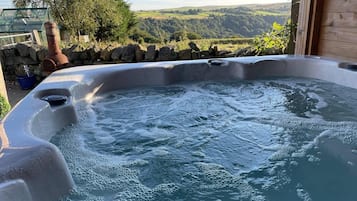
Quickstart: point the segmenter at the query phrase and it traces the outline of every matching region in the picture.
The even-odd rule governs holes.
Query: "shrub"
[[[289,22],[285,25],[281,25],[275,22],[274,22],[272,26],[272,31],[267,33],[265,33],[254,38],[253,42],[255,51],[256,51],[258,55],[277,54],[281,54],[286,53],[287,46],[289,41],[290,33],[290,22]]]
[[[187,32],[187,38],[190,40],[195,40],[203,38],[202,37],[202,36],[194,32]]]
[[[10,111],[11,107],[7,100],[2,96],[0,94],[0,118],[2,118]]]

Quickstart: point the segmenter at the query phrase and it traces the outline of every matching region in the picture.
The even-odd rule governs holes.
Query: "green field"
[[[183,14],[179,13],[173,13],[158,11],[137,11],[136,14],[138,18],[142,18],[165,19],[175,18],[183,20],[194,19],[203,19],[207,18],[211,16],[222,16],[225,14],[221,12],[208,11],[204,11],[194,15]],[[271,12],[267,11],[259,10],[260,11],[255,11],[252,13],[253,15],[268,16],[286,16],[286,14],[282,13]]]
[[[183,20],[194,19],[203,19],[208,18],[208,17],[213,15],[217,16],[221,16],[224,14],[217,12],[213,12],[209,11],[205,12],[201,12],[197,14],[193,15],[184,14],[178,13],[174,13],[158,11],[139,11],[141,12],[136,12],[136,15],[140,18],[147,18],[162,19],[166,19],[175,18]]]

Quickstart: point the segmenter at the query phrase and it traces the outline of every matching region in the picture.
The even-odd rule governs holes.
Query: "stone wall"
[[[36,45],[30,45],[20,43],[13,47],[3,47],[0,51],[0,58],[2,65],[3,71],[5,76],[5,80],[15,80],[16,75],[24,75],[25,73],[22,65],[28,65],[33,73],[37,75],[41,75],[41,71],[40,64],[45,58],[47,54],[47,49],[44,47]]]
[[[195,43],[191,42],[190,41],[188,49],[177,51],[172,47],[166,46],[159,48],[154,45],[150,45],[145,49],[137,44],[131,44],[126,46],[114,47],[109,46],[103,49],[96,47],[81,50],[75,45],[70,48],[63,49],[62,51],[69,59],[70,63],[74,66],[110,63],[122,63],[143,62],[164,61],[181,60],[202,59],[222,57],[230,57],[235,56],[232,52],[226,51],[219,51],[216,46],[209,48],[209,50],[202,51]],[[23,66],[28,65],[34,74],[38,75],[39,79],[43,77],[41,69],[41,62],[45,59],[48,52],[46,48],[38,45],[17,44],[15,47],[4,47],[0,49],[0,58],[3,65],[3,69],[6,80],[14,80],[17,75],[24,75]]]

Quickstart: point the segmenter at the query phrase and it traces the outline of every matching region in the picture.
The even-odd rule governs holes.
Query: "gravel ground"
[[[22,90],[17,82],[6,82],[6,85],[9,102],[12,107],[13,107],[23,98],[32,90]]]

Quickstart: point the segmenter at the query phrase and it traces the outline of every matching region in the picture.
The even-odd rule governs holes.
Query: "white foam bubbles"
[[[296,188],[296,192],[298,197],[303,201],[312,201],[312,200],[308,192],[307,192],[303,189],[301,184],[298,184]]]
[[[181,198],[177,194],[184,192],[193,192],[211,197],[221,193],[233,200],[266,200],[261,190],[271,189],[278,190],[292,182],[286,168],[297,167],[305,161],[315,164],[321,160],[314,150],[318,148],[321,139],[326,137],[339,139],[345,143],[357,143],[357,126],[355,122],[340,121],[335,123],[323,119],[319,110],[329,108],[328,100],[317,92],[327,92],[312,84],[302,84],[289,80],[281,81],[262,81],[234,84],[201,83],[179,87],[173,91],[160,89],[132,90],[99,98],[90,104],[81,119],[81,125],[85,129],[79,130],[75,127],[72,131],[59,138],[59,146],[64,153],[78,187],[69,200],[156,200],[157,196],[175,200]],[[295,188],[291,192],[303,200],[309,200],[309,194],[300,186]],[[257,172],[258,177],[267,173],[267,178],[254,178],[252,172]],[[163,172],[167,173],[169,178],[162,179],[159,175]],[[298,106],[289,105],[294,97]],[[249,180],[261,184],[256,186],[250,184]],[[229,194],[226,189],[234,189]],[[82,136],[76,136],[79,132]]]
[[[246,182],[243,178],[238,175],[233,175],[229,172],[221,165],[213,163],[208,163],[198,162],[194,164],[198,167],[203,178],[203,182],[201,184],[198,188],[203,189],[207,191],[214,191],[220,189],[233,188],[238,191],[238,195],[232,196],[238,200],[259,200],[264,197],[258,193],[259,192]]]
[[[143,196],[137,198],[147,198],[151,191],[140,182],[138,175],[138,171],[129,167],[145,166],[147,162],[143,160],[137,160],[131,161],[124,157],[103,155],[91,151],[85,148],[79,136],[75,134],[79,130],[75,127],[70,129],[65,133],[61,134],[63,136],[56,136],[54,140],[63,153],[76,183],[76,188],[70,197],[65,200],[86,200],[109,200],[105,197],[110,197],[114,199],[117,192],[131,192],[129,197],[132,197],[133,192],[139,193],[137,195]],[[133,188],[137,190],[132,191]]]

